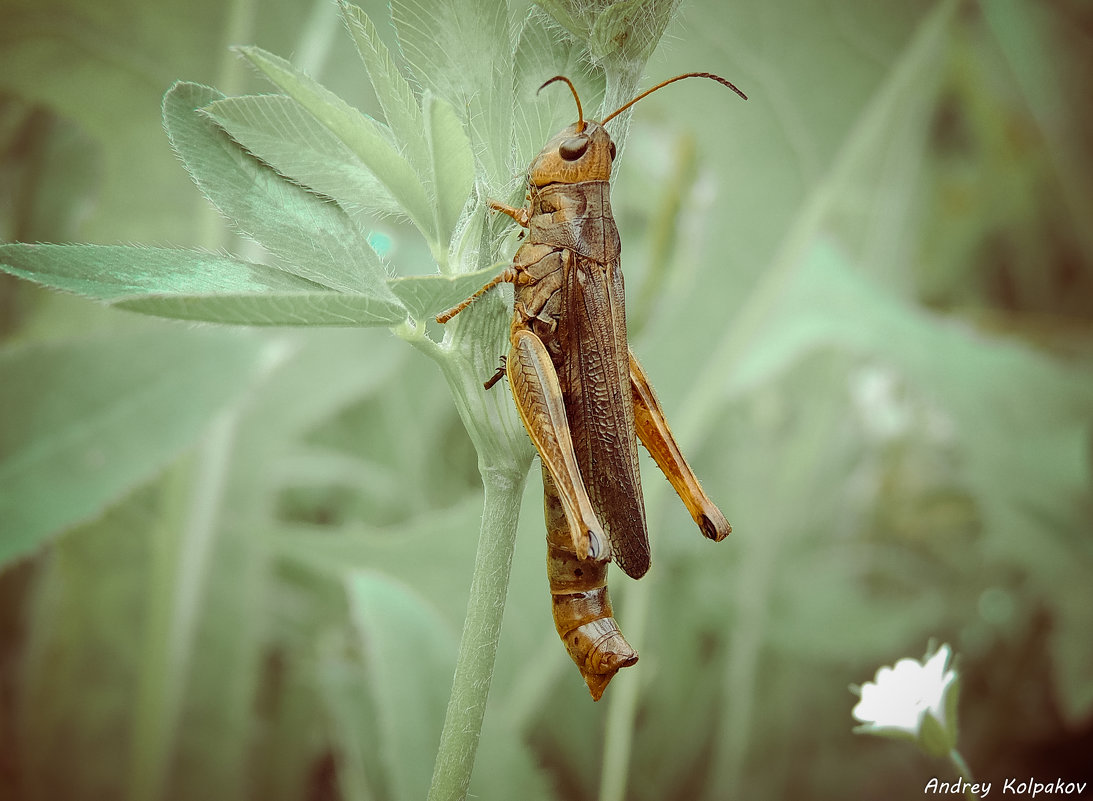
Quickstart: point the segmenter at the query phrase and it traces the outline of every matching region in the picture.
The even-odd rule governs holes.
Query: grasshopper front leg
[[[704,535],[711,540],[720,541],[732,532],[731,526],[723,514],[707,495],[680,450],[644,370],[631,351],[629,355],[630,374],[633,393],[636,429],[639,438],[670,482]]]

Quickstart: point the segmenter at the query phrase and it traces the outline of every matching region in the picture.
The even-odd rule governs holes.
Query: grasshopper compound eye
[[[585,154],[589,143],[589,138],[586,136],[577,136],[565,140],[559,147],[559,154],[565,161],[575,161]]]

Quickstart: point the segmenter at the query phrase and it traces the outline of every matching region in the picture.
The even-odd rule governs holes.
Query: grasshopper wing
[[[640,578],[650,566],[650,552],[638,463],[634,409],[625,321],[623,279],[617,258],[605,263],[570,252],[571,262],[564,288],[563,312],[559,326],[562,351],[561,368],[566,375],[562,383],[564,401],[582,480],[601,524],[611,543],[613,560],[631,577]]]

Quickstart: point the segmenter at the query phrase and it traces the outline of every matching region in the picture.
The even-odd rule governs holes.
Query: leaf
[[[426,127],[431,151],[437,209],[437,228],[442,244],[446,246],[472,190],[475,176],[473,155],[469,140],[454,110],[447,101],[434,95],[428,95],[426,101]]]
[[[349,147],[291,98],[281,95],[258,95],[228,98],[211,103],[202,110],[244,148],[285,176],[308,188],[333,199],[350,214],[405,215],[403,209]]]
[[[511,179],[508,164],[512,125],[512,45],[510,39],[507,4],[501,0],[391,0],[391,16],[402,51],[420,82],[464,113],[475,155],[483,167],[490,194],[496,196]]]
[[[404,148],[410,162],[421,175],[431,170],[430,152],[422,110],[412,88],[392,61],[389,51],[380,39],[371,19],[358,7],[344,0],[340,0],[341,13],[363,62],[387,123],[395,139]]]
[[[164,123],[176,152],[204,194],[242,231],[282,259],[286,270],[333,289],[370,294],[379,298],[391,299],[383,283],[384,270],[364,234],[337,205],[328,202],[290,182],[240,149],[222,129],[194,111],[224,97],[218,91],[192,83],[176,83],[163,98]]]
[[[390,279],[389,286],[416,320],[426,320],[466,299],[485,284],[499,272],[497,264],[481,270],[454,276],[437,274],[424,276],[413,276]]]
[[[403,147],[420,174],[429,174],[432,179],[427,186],[436,207],[436,228],[442,250],[446,250],[457,221],[470,193],[474,180],[474,161],[469,140],[455,111],[443,98],[427,96],[423,113],[410,86],[392,62],[388,50],[380,40],[372,23],[358,7],[342,2],[342,12],[367,70],[391,131]]]
[[[401,305],[367,295],[317,291],[265,294],[149,295],[128,297],[115,303],[118,308],[165,317],[237,325],[274,326],[389,326],[405,320],[406,312]]]
[[[544,10],[571,35],[579,39],[587,39],[592,26],[584,21],[583,17],[585,16],[584,9],[576,3],[569,0],[537,0],[537,5]]]
[[[149,292],[187,295],[209,293],[256,293],[266,291],[302,291],[320,289],[314,283],[287,273],[206,251],[132,246],[30,244],[15,243],[0,246],[0,269],[50,287],[101,300],[111,301]]]
[[[110,302],[116,307],[164,317],[239,325],[388,326],[404,321],[407,312],[386,288],[390,300],[364,294],[335,292],[322,289],[302,278],[204,251],[126,246],[0,244],[0,269],[51,287]]]
[[[0,354],[0,489],[0,516],[6,533],[0,540],[0,565],[31,552],[52,534],[101,513],[108,505],[166,464],[199,436],[211,416],[246,392],[257,373],[263,341],[224,332],[197,332],[175,329],[83,341],[9,348]]]
[[[271,81],[294,99],[353,151],[363,164],[367,166],[428,240],[435,243],[431,211],[421,177],[395,147],[386,128],[360,112],[281,58],[256,47],[242,47],[239,51],[264,73]]]

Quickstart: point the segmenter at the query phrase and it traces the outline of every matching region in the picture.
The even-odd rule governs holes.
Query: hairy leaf
[[[224,97],[218,91],[192,83],[178,83],[164,96],[163,118],[172,143],[186,167],[207,197],[241,230],[259,242],[282,260],[284,269],[325,286],[342,291],[365,293],[381,299],[391,299],[383,282],[384,270],[364,234],[341,209],[286,179],[242,150],[226,133],[196,110]]]
[[[416,319],[427,320],[467,298],[494,276],[498,270],[496,265],[479,271],[453,276],[436,274],[432,275],[403,277],[392,279],[389,283],[392,290]]]
[[[340,0],[341,12],[365,67],[391,133],[404,149],[410,162],[421,175],[430,171],[431,161],[421,105],[411,86],[393,62],[387,48],[380,39],[371,19],[358,7],[344,0]]]
[[[350,214],[405,215],[403,209],[391,196],[388,190],[363,163],[349,147],[291,98],[281,95],[259,95],[226,98],[212,103],[202,110],[242,146],[283,175],[320,194],[330,197]]]
[[[367,166],[428,240],[435,241],[431,211],[422,179],[395,145],[388,129],[360,112],[283,59],[256,47],[244,47],[239,50],[276,85],[294,99],[352,150],[361,161]]]
[[[113,301],[137,294],[156,293],[185,295],[208,293],[256,293],[268,291],[315,291],[321,289],[316,284],[288,273],[241,261],[225,255],[197,250],[123,246],[32,244],[15,243],[0,246],[0,269],[47,286],[100,300]]]
[[[447,101],[437,96],[429,95],[426,100],[426,127],[431,150],[437,211],[437,230],[444,245],[450,238],[473,186],[475,177],[473,156],[468,138],[455,112]]]
[[[475,154],[494,193],[509,181],[507,161],[512,127],[511,79],[512,71],[512,45],[510,38],[507,4],[501,0],[393,0],[391,7],[392,20],[404,55],[422,84],[447,100],[466,117]]]
[[[148,314],[183,319],[238,325],[275,326],[388,326],[404,321],[407,312],[401,305],[367,295],[316,291],[254,294],[158,295],[131,296],[116,302],[117,307]]]

